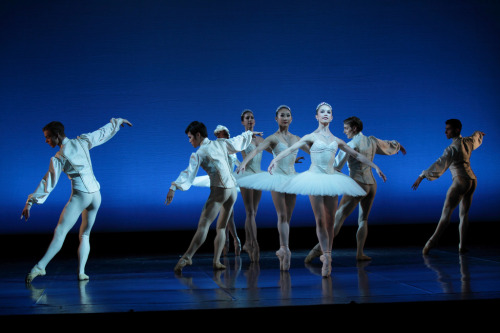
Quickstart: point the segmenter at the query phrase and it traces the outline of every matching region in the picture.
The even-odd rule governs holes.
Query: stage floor
[[[354,249],[338,249],[334,251],[332,265],[332,277],[321,278],[321,262],[317,259],[310,264],[303,264],[308,250],[293,251],[291,269],[288,273],[279,271],[279,261],[272,251],[262,253],[260,263],[250,263],[246,252],[237,258],[231,253],[222,260],[227,270],[216,272],[212,270],[212,254],[202,252],[194,257],[193,265],[185,268],[180,276],[175,274],[173,269],[178,259],[176,255],[154,255],[131,257],[91,257],[87,265],[90,281],[79,282],[76,278],[76,258],[55,258],[47,268],[47,275],[35,279],[31,285],[25,285],[24,278],[34,263],[18,259],[10,261],[3,259],[1,263],[0,294],[0,319],[20,319],[35,316],[40,319],[57,315],[59,319],[74,314],[114,315],[119,314],[157,314],[178,316],[190,310],[204,311],[237,309],[254,310],[269,314],[276,309],[301,309],[333,306],[337,309],[350,309],[361,304],[393,305],[396,310],[410,304],[458,304],[462,310],[468,304],[479,305],[494,302],[496,310],[500,296],[500,248],[472,248],[467,255],[459,255],[455,248],[440,248],[432,251],[429,256],[422,256],[420,247],[367,249],[366,253],[374,258],[371,262],[356,263]]]

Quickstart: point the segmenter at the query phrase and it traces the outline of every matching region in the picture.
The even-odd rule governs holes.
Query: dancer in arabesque
[[[387,179],[378,166],[361,154],[350,147],[342,140],[334,136],[329,130],[329,126],[333,118],[332,113],[332,108],[328,103],[322,102],[316,107],[316,118],[318,122],[318,128],[310,134],[304,136],[297,142],[276,156],[270,164],[268,169],[271,174],[281,159],[285,158],[303,146],[309,147],[311,156],[311,166],[308,170],[297,175],[280,187],[279,192],[308,195],[312,206],[316,222],[316,232],[322,252],[320,259],[323,263],[322,272],[322,277],[329,277],[331,273],[331,253],[334,237],[334,221],[339,195],[348,195],[356,197],[366,195],[365,191],[351,178],[335,170],[334,166],[335,156],[338,149],[350,154],[362,163],[366,164],[375,169],[380,177],[385,181]]]
[[[363,189],[367,194],[363,196],[351,196],[346,194],[342,196],[337,210],[335,215],[334,230],[335,238],[339,233],[341,228],[345,220],[354,210],[357,205],[359,209],[358,220],[358,229],[356,235],[357,246],[356,257],[358,261],[372,260],[364,252],[364,246],[367,238],[368,230],[368,218],[375,196],[377,189],[377,185],[370,166],[359,161],[354,157],[341,150],[336,156],[334,168],[340,172],[347,161],[349,170],[349,174]],[[387,155],[392,155],[396,154],[400,151],[405,155],[407,150],[397,141],[382,140],[372,136],[366,136],[362,133],[363,127],[363,122],[357,117],[350,117],[344,120],[344,133],[350,141],[346,145],[357,151],[371,161],[373,161],[376,154]],[[319,242],[309,253],[305,260],[306,263],[311,262],[314,258],[319,257],[322,253]]]
[[[65,172],[71,181],[72,189],[71,195],[61,214],[51,242],[46,252],[42,258],[31,270],[24,279],[29,285],[35,277],[46,275],[46,267],[53,258],[61,249],[67,234],[77,221],[81,214],[82,220],[79,232],[80,244],[78,250],[79,263],[78,268],[78,280],[89,280],[89,276],[84,273],[90,250],[89,238],[101,201],[100,186],[93,172],[89,150],[106,142],[118,132],[123,124],[132,125],[128,120],[120,118],[112,118],[110,122],[96,131],[81,135],[74,139],[66,138],[64,126],[61,122],[54,121],[46,125],[43,129],[46,143],[53,148],[60,147],[58,152],[51,158],[48,171],[39,184],[34,193],[29,195],[21,216],[28,220],[30,213],[33,204],[41,205],[45,202],[58,183],[61,172]]]

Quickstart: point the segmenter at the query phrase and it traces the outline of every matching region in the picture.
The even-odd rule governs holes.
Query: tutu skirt
[[[342,173],[338,172],[331,174],[309,171],[309,170],[298,174],[281,185],[276,191],[293,194],[325,196],[339,196],[343,195],[356,196],[363,196],[367,194],[352,178]]]
[[[286,182],[295,176],[295,174],[288,175],[277,173],[271,174],[263,171],[258,173],[247,175],[237,178],[237,180],[239,187],[264,191],[275,191]]]

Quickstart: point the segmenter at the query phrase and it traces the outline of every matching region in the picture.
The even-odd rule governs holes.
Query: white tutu
[[[353,179],[343,173],[337,172],[331,174],[315,172],[309,170],[298,174],[281,185],[277,190],[279,192],[304,195],[333,196],[349,195],[350,196],[363,196],[367,194]]]
[[[286,182],[292,178],[296,174],[286,175],[281,173],[277,173],[271,174],[265,171],[238,178],[237,180],[239,187],[258,190],[267,191],[275,191]]]

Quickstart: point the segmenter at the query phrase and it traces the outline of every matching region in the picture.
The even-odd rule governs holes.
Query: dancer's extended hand
[[[240,172],[244,172],[246,168],[246,167],[242,162],[236,169],[236,173],[239,174]]]
[[[378,175],[379,175],[380,179],[381,177],[383,181],[386,182],[387,178],[378,167],[376,170]]]
[[[263,132],[255,131],[253,131],[253,136],[254,138],[257,134],[258,135],[262,137],[263,136]]]
[[[124,119],[122,119],[122,122],[121,127],[124,127],[124,123],[128,125],[130,127],[132,127],[132,125],[128,120]]]
[[[415,190],[419,187],[420,184],[423,179],[420,175],[416,180],[412,186],[412,189]]]
[[[268,172],[272,175],[272,171],[276,165],[276,163],[274,159],[273,159],[270,164],[268,168]]]
[[[174,197],[175,191],[174,191],[171,189],[170,189],[167,195],[165,202],[166,205],[169,205],[172,201]]]
[[[304,159],[304,157],[298,157],[295,159],[295,163],[303,163],[300,161]]]
[[[23,216],[27,222],[28,218],[29,220],[30,214],[31,205],[27,204],[26,204],[22,212],[22,214],[20,218],[21,219],[23,219]]]
[[[400,150],[403,155],[407,155],[405,154],[407,153],[405,148],[401,145],[400,146]]]

